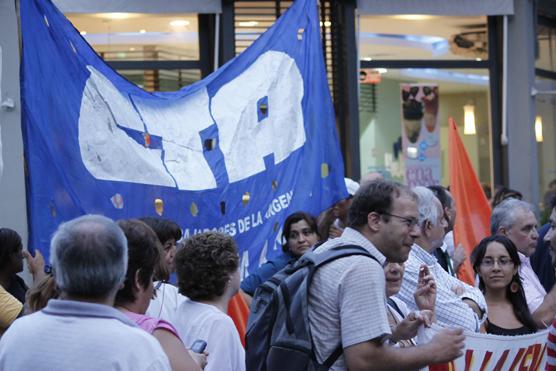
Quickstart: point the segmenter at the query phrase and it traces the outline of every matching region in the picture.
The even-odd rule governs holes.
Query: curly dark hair
[[[8,268],[12,269],[13,268],[8,266],[13,263],[12,255],[19,252],[20,249],[22,249],[22,241],[20,235],[15,231],[9,228],[0,228],[0,271]]]
[[[233,274],[239,268],[239,258],[236,245],[233,239],[229,236],[215,232],[207,232],[195,235],[185,240],[184,245],[177,253],[175,257],[175,264],[177,273],[179,292],[184,295],[195,301],[215,299],[223,295],[231,274]]]
[[[128,265],[123,288],[118,291],[115,300],[115,305],[122,305],[136,301],[136,296],[134,290],[136,272],[138,272],[138,279],[141,286],[145,288],[151,283],[155,267],[158,263],[160,258],[160,243],[154,231],[145,223],[136,219],[120,220],[117,223],[124,233],[128,242]]]

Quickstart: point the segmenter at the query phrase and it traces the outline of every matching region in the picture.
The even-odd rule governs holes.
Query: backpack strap
[[[343,345],[340,343],[338,346],[328,358],[320,365],[318,369],[321,370],[329,370],[332,366],[342,354],[343,352]]]
[[[372,255],[369,251],[362,247],[357,245],[340,245],[320,253],[316,253],[312,251],[305,254],[298,260],[293,268],[295,270],[310,264],[315,265],[315,270],[326,264],[327,264],[337,259],[355,255],[362,255],[371,258],[380,264],[377,258]]]
[[[404,314],[402,312],[397,304],[392,298],[388,297],[387,300],[388,305],[390,305],[396,312],[400,314],[401,318],[405,318]]]

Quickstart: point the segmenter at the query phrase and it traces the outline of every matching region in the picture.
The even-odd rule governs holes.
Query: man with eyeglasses
[[[538,239],[537,222],[533,206],[527,202],[516,199],[507,199],[494,208],[491,218],[491,233],[507,236],[515,245],[521,261],[519,272],[529,309],[536,323],[539,328],[545,328],[550,325],[556,313],[556,285],[547,293],[531,266],[530,257],[535,251]]]
[[[397,296],[406,303],[410,311],[418,310],[413,296],[418,286],[419,272],[422,265],[426,265],[437,284],[437,295],[435,309],[435,313],[438,323],[445,327],[457,327],[471,331],[478,332],[486,313],[486,303],[483,295],[480,290],[464,283],[452,276],[441,267],[433,253],[436,249],[442,245],[445,234],[446,222],[441,204],[432,191],[424,187],[416,187],[411,190],[417,195],[418,201],[419,218],[417,224],[421,234],[415,241],[405,265],[405,271],[401,289]]]
[[[375,181],[361,187],[354,197],[349,212],[349,225],[340,237],[328,240],[313,251],[317,254],[341,246],[357,245],[368,251],[375,259],[366,256],[354,255],[337,259],[317,269],[309,288],[308,303],[309,323],[317,361],[322,364],[341,346],[342,352],[329,370],[362,370],[378,368],[401,369],[418,369],[430,364],[447,362],[461,356],[464,338],[462,330],[445,329],[433,337],[431,341],[418,347],[406,348],[392,347],[389,343],[391,333],[386,308],[386,287],[383,266],[387,261],[401,263],[405,261],[419,232],[417,225],[418,213],[415,196],[408,188],[396,183],[384,181]]]

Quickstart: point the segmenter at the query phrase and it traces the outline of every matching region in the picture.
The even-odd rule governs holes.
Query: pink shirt
[[[127,311],[122,312],[141,328],[151,334],[158,329],[162,329],[168,331],[173,334],[179,339],[180,338],[174,326],[167,321],[155,318],[149,316]]]
[[[521,264],[519,271],[520,278],[521,278],[526,298],[527,304],[531,313],[537,310],[543,302],[546,295],[546,291],[540,282],[530,263],[530,258],[519,252],[518,253],[520,258]]]

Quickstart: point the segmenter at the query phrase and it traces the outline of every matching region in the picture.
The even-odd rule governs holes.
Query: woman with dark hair
[[[0,228],[0,285],[23,304],[25,301],[25,295],[28,288],[23,280],[16,274],[23,270],[23,257],[24,259],[23,247],[21,238],[17,232],[8,228]]]
[[[319,239],[316,222],[314,218],[305,212],[297,212],[288,216],[284,223],[282,238],[285,242],[282,247],[284,254],[279,256],[274,260],[266,262],[242,281],[241,286],[243,293],[247,294],[246,301],[250,304],[251,298],[258,286],[266,281],[283,268],[292,260],[296,260],[317,243]]]
[[[124,313],[140,327],[154,336],[158,340],[169,359],[173,370],[196,370],[200,369],[184,346],[175,328],[168,322],[144,315],[154,291],[153,282],[153,276],[155,267],[161,257],[160,252],[159,240],[153,230],[143,222],[136,220],[121,220],[117,223],[123,231],[128,241],[128,263],[124,286],[117,293],[115,300],[115,307]]]
[[[484,325],[486,332],[490,334],[511,336],[528,334],[536,332],[537,328],[528,308],[519,274],[520,259],[516,248],[512,241],[503,236],[495,235],[483,239],[473,251],[471,257],[475,273],[479,275],[479,287],[484,294],[488,309],[488,317]]]
[[[179,292],[189,298],[180,304],[172,320],[185,344],[190,346],[198,340],[206,341],[206,349],[208,356],[206,371],[245,371],[245,353],[237,330],[232,319],[226,313],[231,299],[239,290],[239,258],[235,242],[230,236],[215,232],[207,232],[192,236],[184,241],[184,246],[176,253],[175,262],[178,279]]]

